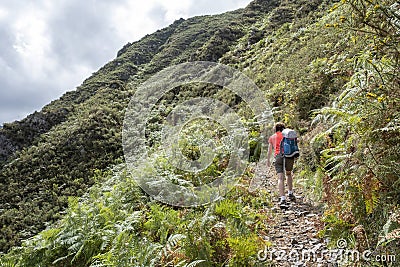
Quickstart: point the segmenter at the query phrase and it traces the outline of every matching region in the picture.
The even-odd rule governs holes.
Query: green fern
[[[185,265],[182,267],[194,267],[200,264],[201,263],[205,262],[205,260],[194,260],[196,261],[192,261],[192,262]]]
[[[169,237],[163,249],[162,250],[162,256],[168,257],[169,253],[173,251],[177,246],[180,241],[186,238],[186,236],[182,234],[174,234]]]
[[[17,266],[13,260],[12,259],[8,259],[4,258],[0,255],[0,266],[3,267],[17,267]]]

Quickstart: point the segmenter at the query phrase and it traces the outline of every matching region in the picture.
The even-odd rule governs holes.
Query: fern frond
[[[354,98],[362,91],[360,87],[352,87],[344,90],[337,98],[338,101],[341,102],[348,100],[351,98]]]
[[[215,216],[211,214],[211,216],[210,213],[211,213],[210,208],[207,208],[204,214],[201,219],[201,226],[204,227],[206,226],[208,222],[214,221],[216,217]]]
[[[101,237],[102,243],[100,247],[100,250],[103,251],[109,246],[115,237],[116,234],[114,230],[111,230],[107,229],[103,231],[102,230],[102,235]]]
[[[158,250],[162,247],[160,244],[156,244],[150,243],[151,244],[146,244],[145,247],[138,251],[138,258],[139,262],[141,265],[139,266],[157,266],[157,263],[161,260],[160,253],[157,253],[157,249]],[[159,255],[155,257],[154,255]]]
[[[17,266],[12,260],[4,259],[0,258],[0,266],[5,267],[15,267]]]
[[[67,255],[59,258],[53,261],[52,264],[57,264],[59,262],[63,261],[67,259],[73,255],[72,253],[71,253]]]
[[[175,266],[176,267],[185,267],[187,265],[186,260],[182,260],[178,262]]]
[[[396,125],[394,126],[389,126],[382,128],[374,130],[373,132],[389,132],[398,133],[400,130],[400,125]]]
[[[98,259],[95,259],[91,264],[89,267],[107,267],[107,265],[102,262]]]
[[[185,265],[184,267],[194,267],[203,262],[205,262],[205,260],[196,260],[192,262]]]
[[[186,238],[186,235],[180,234],[177,234],[170,236],[168,239],[166,246],[169,249],[175,247],[178,245],[178,242]]]
[[[177,247],[179,242],[187,237],[185,236],[187,235],[179,234],[174,234],[176,235],[171,235],[168,239],[166,244],[160,252],[160,256],[163,256],[168,257],[170,251],[171,252],[175,250],[173,249]]]

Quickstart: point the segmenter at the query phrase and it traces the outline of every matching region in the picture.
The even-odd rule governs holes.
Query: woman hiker
[[[285,128],[285,124],[279,122],[274,126],[275,134],[269,137],[268,144],[269,142],[267,157],[267,168],[269,169],[271,164],[270,161],[273,150],[275,159],[274,165],[278,176],[278,187],[280,198],[279,205],[281,209],[287,208],[285,192],[285,183],[284,179],[286,174],[288,189],[288,197],[290,201],[295,201],[296,199],[293,193],[293,173],[292,173],[294,162],[294,158],[285,158],[280,152],[280,144],[283,138],[282,132]]]

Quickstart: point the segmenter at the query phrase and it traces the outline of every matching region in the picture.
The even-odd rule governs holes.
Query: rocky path
[[[272,211],[273,219],[271,220],[270,227],[264,234],[263,238],[273,245],[259,254],[259,259],[265,263],[265,266],[305,266],[326,267],[337,266],[328,262],[329,257],[328,252],[329,252],[323,239],[318,236],[319,231],[323,229],[323,224],[321,221],[322,211],[305,199],[301,190],[295,188],[296,202],[288,202],[288,209],[282,210],[278,207],[277,182],[277,178],[275,172],[256,167],[256,176],[251,182],[249,188],[250,193],[263,187],[270,192],[273,204]],[[267,164],[258,164],[264,166]]]

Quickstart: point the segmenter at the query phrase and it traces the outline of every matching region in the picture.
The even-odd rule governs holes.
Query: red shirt
[[[269,144],[271,144],[273,146],[275,154],[274,152],[274,154],[275,156],[279,154],[280,150],[280,145],[281,141],[283,138],[283,136],[281,132],[277,132],[269,138]]]

